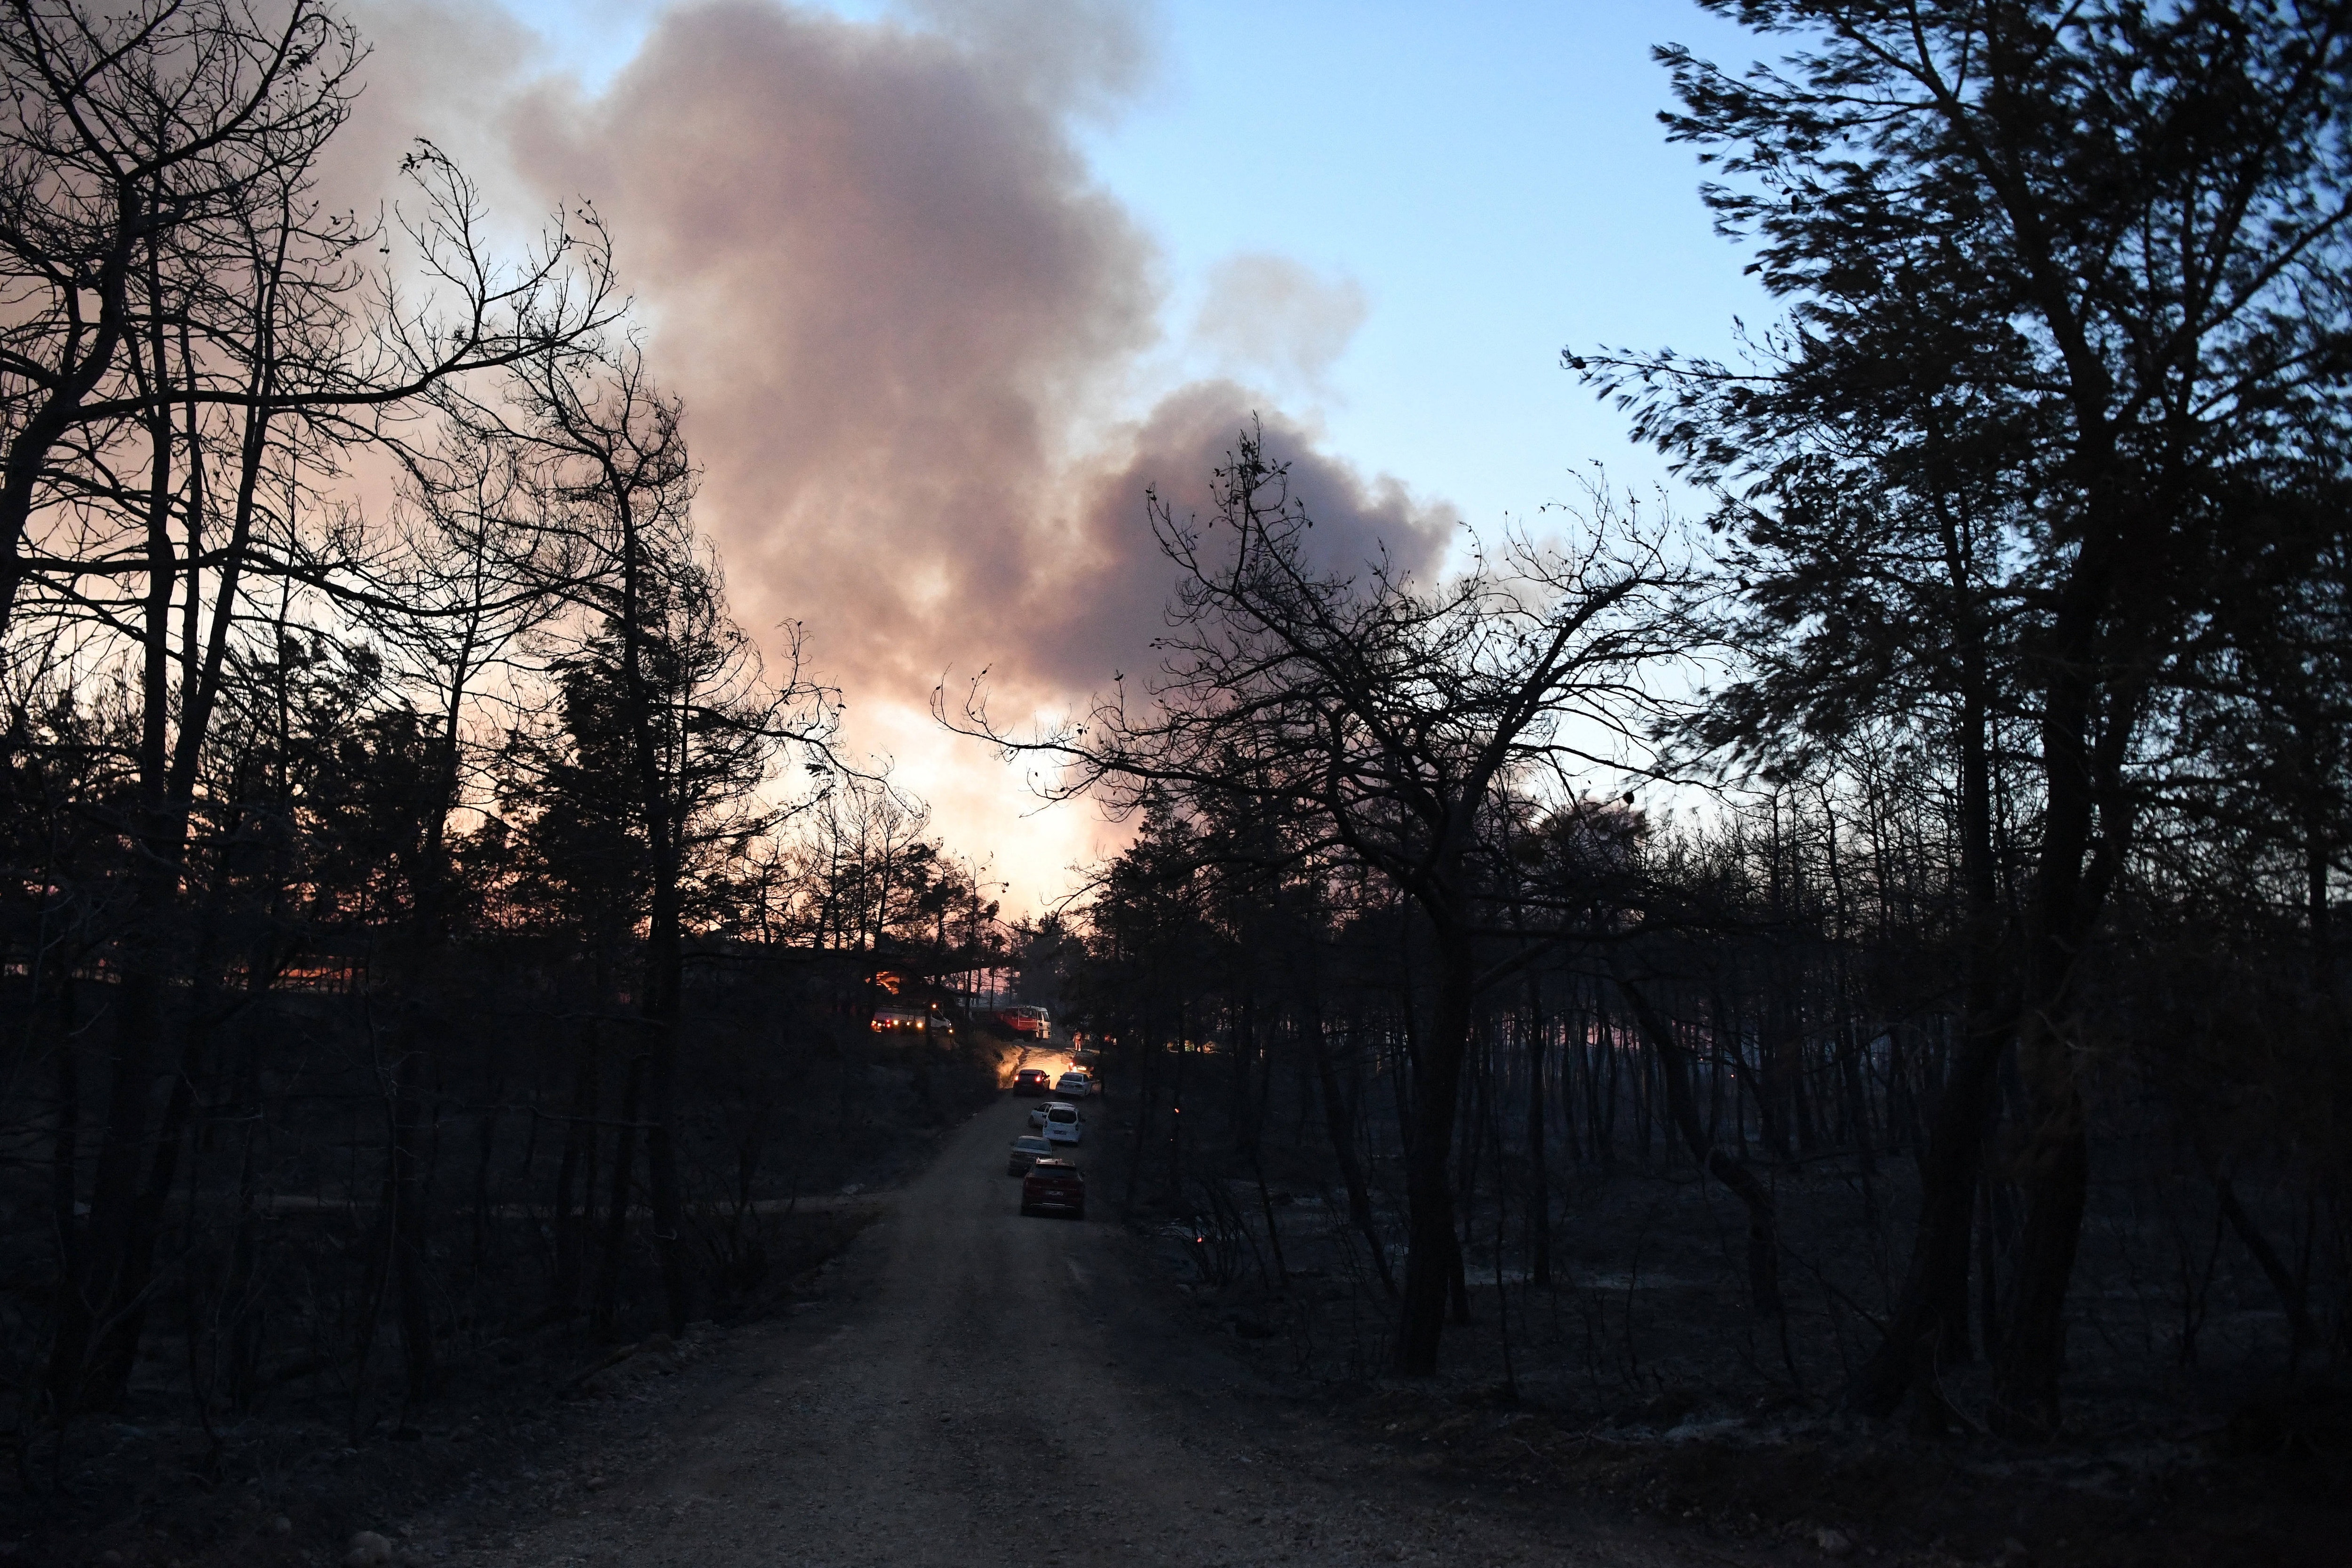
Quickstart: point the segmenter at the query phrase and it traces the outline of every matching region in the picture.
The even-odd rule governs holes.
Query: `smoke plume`
[[[1234,380],[1150,389],[1164,283],[1154,241],[1091,176],[1073,132],[1087,117],[1108,113],[1148,75],[1149,31],[1125,8],[1038,0],[993,7],[936,6],[877,24],[751,0],[721,0],[665,13],[633,59],[599,92],[561,77],[508,85],[493,152],[543,205],[584,195],[610,222],[661,379],[686,400],[689,438],[705,473],[699,515],[721,545],[738,616],[753,628],[802,620],[826,676],[848,690],[866,742],[899,751],[954,834],[959,799],[988,794],[976,778],[940,775],[999,765],[912,722],[943,673],[990,669],[995,688],[1043,710],[1080,699],[1120,671],[1146,673],[1171,580],[1145,523],[1144,487],[1203,508],[1209,471],[1255,414],[1316,516],[1318,550],[1427,568],[1444,544],[1444,522],[1391,480],[1370,480],[1317,449],[1312,430]],[[1222,268],[1195,333],[1224,363],[1311,384],[1344,346],[1366,309],[1360,291],[1274,257],[1249,256]],[[469,79],[461,104],[404,62],[417,28],[384,40],[394,99],[427,121],[474,119],[488,90]],[[1001,805],[988,831],[1038,836]]]

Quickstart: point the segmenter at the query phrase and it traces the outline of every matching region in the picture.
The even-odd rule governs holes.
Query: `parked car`
[[[1024,1176],[1037,1160],[1053,1156],[1054,1145],[1047,1138],[1034,1135],[1024,1135],[1013,1141],[1008,1163],[1008,1175]]]
[[[1050,1080],[1048,1073],[1042,1068],[1025,1068],[1017,1070],[1013,1084],[1013,1092],[1018,1096],[1036,1096],[1047,1093]]]
[[[1021,1208],[1022,1215],[1066,1214],[1081,1221],[1085,1216],[1086,1193],[1083,1174],[1067,1161],[1059,1159],[1040,1159],[1032,1165],[1024,1181]]]
[[[1084,1121],[1075,1106],[1058,1102],[1048,1105],[1043,1130],[1045,1137],[1052,1142],[1076,1144],[1083,1139]]]
[[[1096,1085],[1090,1075],[1083,1071],[1073,1070],[1063,1073],[1055,1083],[1055,1089],[1057,1094],[1073,1099],[1080,1099],[1090,1095],[1096,1091]]]
[[[1075,1110],[1075,1107],[1064,1100],[1049,1100],[1046,1104],[1032,1109],[1028,1120],[1031,1127],[1041,1130],[1046,1127],[1050,1112],[1057,1109]]]

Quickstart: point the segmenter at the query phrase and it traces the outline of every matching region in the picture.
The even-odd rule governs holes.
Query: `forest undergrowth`
[[[2069,1357],[2074,1418],[2062,1441],[2023,1449],[1966,1417],[1991,1398],[1990,1369],[1979,1359],[1948,1371],[1944,1427],[1852,1413],[1843,1394],[1881,1336],[1919,1184],[1910,1154],[1822,1153],[1771,1172],[1784,1263],[1784,1310],[1759,1320],[1748,1299],[1743,1206],[1665,1150],[1555,1174],[1548,1283],[1530,1278],[1528,1238],[1510,1189],[1526,1190],[1525,1163],[1506,1158],[1497,1183],[1465,1206],[1466,1311],[1452,1317],[1444,1373],[1434,1380],[1394,1375],[1396,1307],[1303,1124],[1243,1165],[1214,1142],[1229,1127],[1204,1097],[1190,1167],[1173,1187],[1160,1134],[1140,1149],[1124,1119],[1114,1181],[1141,1157],[1133,1226],[1201,1332],[1221,1338],[1276,1384],[1344,1425],[1372,1458],[1485,1495],[1575,1500],[1706,1531],[1727,1541],[1921,1563],[2296,1564],[2327,1562],[2342,1542],[2352,1481],[2352,1397],[2330,1377],[2303,1375],[2289,1364],[2285,1315],[2249,1260],[2200,1257],[2210,1272],[2183,1295],[2177,1215],[2156,1209],[2136,1173],[2096,1182],[2082,1268],[2103,1287],[2084,1294]],[[1373,1202],[1377,1226],[1401,1227],[1401,1200]]]
[[[535,1479],[534,1456],[601,1406],[682,1365],[737,1324],[777,1316],[818,1289],[826,1265],[882,1212],[877,1195],[928,1162],[941,1138],[997,1093],[1002,1040],[969,1025],[952,1046],[891,1041],[827,1015],[822,985],[759,974],[787,1005],[779,1015],[736,986],[692,991],[683,1024],[712,1058],[744,1069],[707,1079],[719,1092],[681,1108],[694,1198],[688,1214],[709,1285],[701,1316],[672,1333],[641,1182],[615,1189],[608,1156],[602,1213],[581,1176],[580,1140],[541,1136],[540,1089],[569,1096],[576,1058],[483,1049],[518,1014],[477,1020],[476,1055],[454,1048],[441,1058],[445,1113],[419,1192],[434,1205],[434,1387],[412,1400],[397,1346],[365,1354],[364,1312],[381,1288],[382,1215],[366,1176],[339,1178],[334,1075],[322,1069],[334,1043],[365,1038],[350,998],[286,997],[250,1024],[263,1037],[299,1039],[310,1114],[270,1113],[270,1159],[198,1160],[172,1243],[184,1286],[166,1298],[122,1398],[37,1445],[19,1444],[0,1490],[0,1561],[307,1563],[311,1547],[452,1500],[492,1503]],[[242,1310],[269,1326],[266,1351],[232,1397],[203,1281],[228,1271],[241,1246],[259,1258]],[[26,1268],[44,1245],[37,1204],[19,1191],[0,1243]],[[725,1045],[748,1028],[771,1050],[730,1057]],[[506,1079],[499,1099],[488,1100],[484,1068]],[[239,1192],[236,1172],[267,1171]]]

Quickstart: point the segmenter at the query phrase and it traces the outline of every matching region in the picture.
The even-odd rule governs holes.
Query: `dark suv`
[[[1017,1071],[1013,1085],[1013,1092],[1019,1096],[1041,1096],[1048,1093],[1051,1086],[1048,1074],[1041,1068],[1022,1068]]]
[[[1082,1173],[1066,1159],[1036,1159],[1024,1179],[1021,1207],[1022,1215],[1065,1214],[1080,1220],[1085,1218],[1086,1191]]]

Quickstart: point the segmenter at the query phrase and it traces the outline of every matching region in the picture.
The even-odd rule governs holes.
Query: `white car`
[[[1094,1093],[1097,1087],[1091,1076],[1082,1071],[1073,1070],[1063,1073],[1056,1081],[1055,1092],[1074,1099],[1084,1098]]]
[[[1056,1109],[1075,1110],[1075,1107],[1064,1100],[1050,1100],[1032,1109],[1029,1114],[1029,1123],[1033,1128],[1043,1129],[1047,1125],[1049,1113]]]
[[[1045,1110],[1044,1132],[1049,1142],[1076,1144],[1083,1140],[1084,1121],[1075,1106],[1060,1102],[1049,1102]]]

